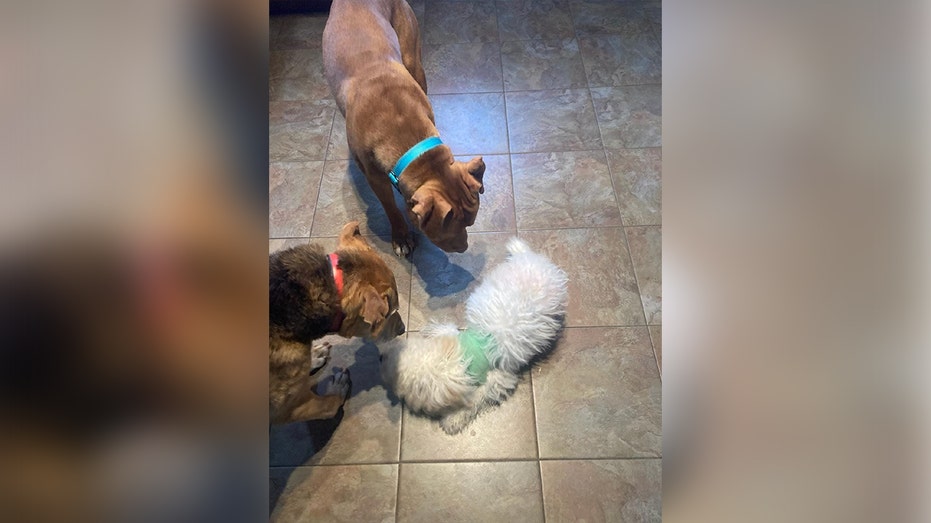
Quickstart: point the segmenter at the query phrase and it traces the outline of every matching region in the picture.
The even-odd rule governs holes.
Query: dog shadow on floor
[[[459,265],[450,261],[448,254],[437,247],[420,232],[413,228],[414,233],[415,247],[411,260],[417,271],[417,276],[424,282],[427,293],[432,297],[448,296],[463,291],[474,279],[471,272]],[[350,161],[347,174],[355,190],[355,194],[346,198],[354,197],[364,209],[366,219],[369,229],[387,244],[388,251],[382,253],[386,256],[396,256],[391,249],[391,229],[384,209],[372,190],[363,174],[354,161]],[[405,209],[406,205],[399,193],[394,191],[395,203],[399,209]],[[484,265],[484,256],[478,262],[478,274]],[[410,226],[409,220],[405,212],[405,222]]]

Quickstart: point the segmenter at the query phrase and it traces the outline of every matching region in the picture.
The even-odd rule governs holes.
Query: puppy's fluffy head
[[[476,388],[466,371],[466,365],[462,362],[456,328],[452,327],[451,331],[447,329],[440,332],[426,330],[427,336],[422,338],[417,337],[406,340],[397,340],[386,347],[382,355],[382,369],[386,382],[405,403],[410,410],[433,416],[440,416],[468,405]]]

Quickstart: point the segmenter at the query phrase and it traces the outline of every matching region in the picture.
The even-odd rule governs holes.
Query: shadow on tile
[[[391,228],[384,208],[373,192],[365,176],[353,160],[331,160],[326,162],[317,203],[317,208],[311,236],[337,236],[343,224],[351,220],[360,220],[362,227],[362,234],[367,235],[374,235],[391,244]],[[395,193],[395,205],[404,210],[404,203],[399,194]]]
[[[308,461],[319,452],[326,447],[345,415],[345,409],[341,408],[336,417],[324,420],[314,420],[283,425],[274,425],[270,427],[269,432],[270,462],[271,466],[298,465]],[[285,451],[287,460],[283,458],[280,451]]]
[[[416,247],[412,256],[412,262],[415,268],[427,294],[431,297],[442,297],[458,293],[466,289],[474,280],[473,272],[479,273],[485,265],[485,257],[481,255],[476,257],[471,271],[451,261],[448,254],[433,244],[421,232],[416,232]]]

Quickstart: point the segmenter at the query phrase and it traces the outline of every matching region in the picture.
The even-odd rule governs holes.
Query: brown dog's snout
[[[455,240],[443,242],[437,242],[436,245],[446,252],[462,253],[466,251],[468,247],[468,241],[469,240],[465,239],[460,241]]]

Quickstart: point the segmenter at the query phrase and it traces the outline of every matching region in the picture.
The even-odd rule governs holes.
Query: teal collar
[[[492,337],[488,334],[469,329],[460,332],[458,336],[459,342],[462,349],[462,360],[467,366],[467,373],[480,384],[485,382],[490,367],[490,363],[488,359],[487,352],[493,341]]]
[[[393,186],[399,190],[398,183],[400,177],[404,170],[415,160],[428,151],[442,144],[440,137],[428,137],[410,148],[397,162],[392,170],[387,174]]]

